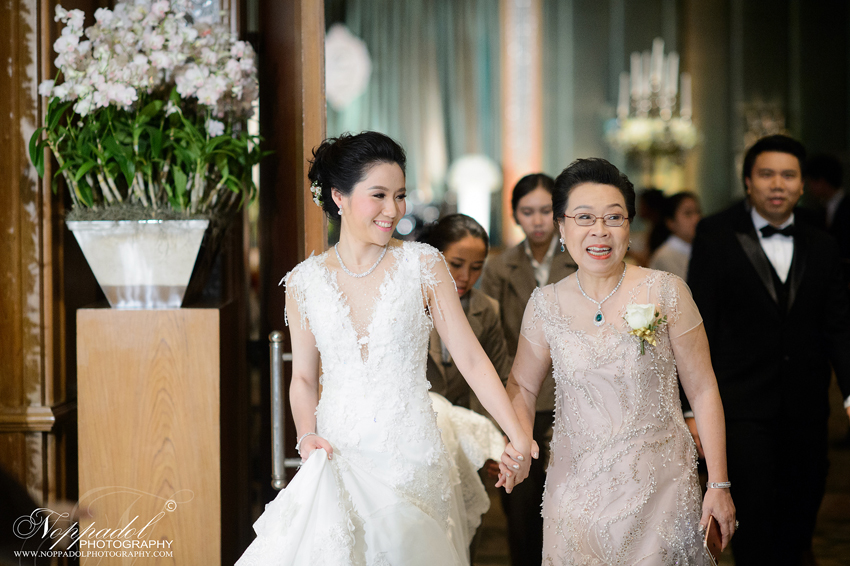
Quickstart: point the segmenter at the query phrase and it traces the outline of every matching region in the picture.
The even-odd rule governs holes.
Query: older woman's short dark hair
[[[613,186],[619,190],[624,198],[629,219],[633,219],[636,215],[635,200],[635,190],[633,185],[625,174],[621,173],[618,168],[603,158],[586,158],[576,160],[560,173],[556,179],[553,194],[553,216],[556,223],[562,218],[566,211],[569,195],[572,190],[579,185],[586,183],[595,183]]]

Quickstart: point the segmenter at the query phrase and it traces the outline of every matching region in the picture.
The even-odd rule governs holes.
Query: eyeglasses
[[[609,214],[599,217],[590,213],[581,213],[574,216],[564,215],[565,218],[572,218],[578,226],[593,226],[598,219],[602,219],[604,224],[609,227],[620,227],[629,219],[626,215],[620,214]]]

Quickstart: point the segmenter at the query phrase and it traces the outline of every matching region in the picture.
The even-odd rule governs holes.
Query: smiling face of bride
[[[389,242],[397,224],[406,213],[406,200],[405,176],[399,164],[379,162],[373,165],[346,196],[335,190],[332,197],[341,211],[341,235],[366,243],[384,246]]]

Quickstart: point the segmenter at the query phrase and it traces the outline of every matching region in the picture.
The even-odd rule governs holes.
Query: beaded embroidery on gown
[[[530,342],[535,355],[551,356],[557,389],[555,423],[542,510],[544,518],[544,566],[583,565],[709,565],[698,531],[702,497],[698,486],[695,445],[682,416],[672,341],[696,328],[703,322],[684,281],[672,274],[635,267],[638,276],[625,280],[622,288],[604,306],[607,321],[598,329],[592,324],[596,306],[578,294],[574,275],[534,292],[524,315],[522,335]],[[624,320],[627,303],[644,304],[653,303],[667,320],[656,331],[657,346],[646,345],[645,355],[640,354],[639,343]]]
[[[329,441],[334,450],[332,461],[322,449],[311,454],[287,488],[281,491],[254,525],[257,537],[236,564],[358,566],[467,565],[473,518],[467,516],[459,473],[441,438],[426,378],[427,349],[434,313],[426,312],[426,292],[436,297],[441,284],[454,287],[441,254],[432,247],[419,243],[391,241],[389,252],[372,275],[358,279],[327,267],[328,252],[305,260],[286,276],[287,293],[296,300],[300,325],[311,330],[322,360],[322,395],[316,411],[318,434]],[[471,498],[471,512],[482,512],[480,496]],[[452,408],[440,411],[445,422],[451,421]],[[483,443],[489,443],[489,432],[476,437]],[[439,311],[439,304],[432,304],[431,311]]]

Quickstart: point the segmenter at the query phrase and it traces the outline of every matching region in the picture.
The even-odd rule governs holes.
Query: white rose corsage
[[[630,334],[635,336],[639,339],[641,356],[645,354],[645,343],[656,346],[656,339],[655,337],[658,326],[667,320],[666,315],[662,317],[655,304],[628,304],[626,308],[625,320],[631,329]]]

